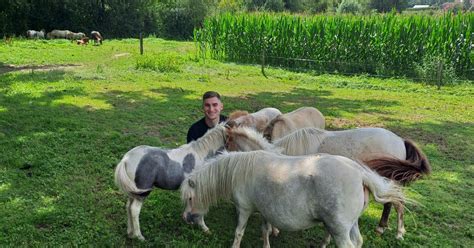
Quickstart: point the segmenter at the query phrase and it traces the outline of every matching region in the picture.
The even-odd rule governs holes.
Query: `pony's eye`
[[[190,197],[189,200],[190,201],[193,199]]]

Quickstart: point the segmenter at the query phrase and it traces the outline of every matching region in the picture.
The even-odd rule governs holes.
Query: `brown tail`
[[[387,178],[397,181],[403,185],[406,185],[418,179],[423,175],[429,175],[431,172],[431,168],[430,164],[428,160],[424,154],[412,141],[408,140],[404,140],[406,151],[406,160],[402,160],[394,158],[384,157],[371,160],[365,162],[368,167],[375,171],[380,175]]]

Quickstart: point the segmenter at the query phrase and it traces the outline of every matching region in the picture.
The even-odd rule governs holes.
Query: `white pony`
[[[231,127],[237,127],[244,126],[253,128],[260,132],[262,132],[271,121],[276,117],[281,114],[280,110],[273,108],[264,108],[256,112],[250,114],[246,111],[235,111],[230,114],[227,123]]]
[[[45,37],[45,33],[44,29],[43,29],[39,31],[33,30],[27,30],[26,33],[26,37],[29,39],[44,39]]]
[[[171,150],[148,146],[139,146],[134,148],[127,152],[117,166],[115,172],[115,181],[120,190],[127,194],[128,198],[126,209],[128,221],[127,232],[130,238],[136,238],[144,240],[140,230],[139,221],[139,215],[143,202],[154,187],[163,189],[174,190],[178,189],[186,176],[195,168],[201,166],[206,158],[214,156],[219,151],[223,149],[225,137],[224,125],[218,125],[210,130],[200,139]],[[200,219],[198,223],[205,232],[209,230],[205,224],[203,219]]]
[[[230,151],[250,151],[263,149],[294,156],[321,153],[326,153],[344,156],[364,163],[381,176],[392,179],[404,185],[416,180],[424,174],[428,174],[432,171],[429,162],[423,153],[413,142],[401,138],[388,130],[380,128],[362,128],[343,131],[327,131],[315,128],[305,128],[295,131],[271,144],[266,141],[260,133],[248,128],[234,128],[227,131],[226,149]],[[388,226],[388,218],[392,204],[386,203],[376,232],[383,233]],[[403,220],[403,205],[396,207],[398,216],[397,239],[402,239],[405,232]]]
[[[325,127],[325,119],[321,112],[317,109],[312,107],[302,107],[289,113],[284,114],[280,115],[273,119],[263,131],[264,136],[271,142],[272,141],[282,137],[300,128],[308,127],[312,127],[324,129]]]
[[[181,198],[186,207],[182,217],[189,223],[193,223],[207,213],[210,205],[217,203],[219,199],[231,199],[237,208],[238,216],[238,222],[232,247],[239,247],[243,236],[248,219],[254,211],[261,213],[264,221],[262,228],[264,247],[270,247],[269,240],[272,225],[284,230],[293,231],[307,229],[320,222],[324,223],[327,233],[323,246],[328,244],[332,235],[338,247],[361,247],[363,242],[358,225],[358,219],[367,205],[368,195],[363,191],[370,190],[376,201],[383,203],[391,202],[396,205],[401,205],[405,199],[400,188],[391,181],[383,178],[362,165],[345,157],[326,154],[298,157],[282,155],[266,151],[254,151],[252,152],[235,152],[218,156],[215,160],[209,162],[186,178],[181,187]]]

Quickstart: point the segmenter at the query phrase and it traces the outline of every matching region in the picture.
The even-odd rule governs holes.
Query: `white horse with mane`
[[[179,188],[184,178],[196,168],[200,167],[203,163],[205,159],[216,155],[219,151],[223,150],[225,137],[225,127],[222,125],[217,125],[216,127],[208,131],[204,136],[197,140],[174,149],[166,149],[142,145],[134,148],[127,152],[117,166],[115,172],[115,182],[121,191],[127,194],[128,200],[126,205],[127,219],[127,232],[130,238],[137,238],[144,241],[144,238],[140,231],[139,216],[143,202],[150,193],[154,187],[171,190],[175,190]],[[205,224],[204,220],[200,219],[198,223],[205,232],[209,230]]]
[[[242,111],[238,110],[231,113],[228,118],[227,124],[231,127],[242,127],[240,126],[250,127],[260,132],[262,132],[272,120],[281,114],[280,110],[273,108],[264,108],[254,113],[250,113],[246,111]]]
[[[235,128],[227,130],[226,149],[230,151],[238,151],[267,150],[294,156],[326,153],[343,156],[362,162],[382,176],[396,181],[404,185],[416,180],[424,174],[428,174],[432,171],[429,162],[423,153],[413,142],[400,137],[386,129],[378,128],[363,128],[340,131],[328,131],[315,128],[303,128],[270,143],[259,133],[247,128]],[[392,204],[386,203],[377,229],[377,233],[383,233],[388,226],[388,219]],[[396,206],[398,224],[397,229],[397,239],[402,239],[405,232],[403,217],[404,210],[402,205]]]
[[[401,205],[406,200],[399,186],[391,181],[383,178],[364,166],[345,157],[326,154],[307,156],[288,156],[266,151],[255,151],[251,152],[237,152],[221,155],[207,163],[201,168],[193,172],[183,183],[181,187],[181,197],[186,207],[182,217],[189,223],[194,223],[207,213],[210,206],[217,203],[219,199],[231,199],[237,208],[238,216],[238,222],[232,247],[239,247],[243,236],[248,219],[253,212],[260,212],[263,218],[262,233],[265,247],[270,247],[269,236],[273,225],[283,230],[294,231],[307,229],[315,225],[319,222],[323,222],[327,232],[323,247],[328,244],[332,235],[338,247],[361,247],[363,242],[358,225],[358,219],[367,205],[368,197],[368,190],[373,194],[376,201],[383,203],[391,202],[395,205]]]
[[[263,131],[264,136],[271,142],[272,141],[282,137],[298,129],[308,127],[312,127],[324,129],[325,127],[325,119],[321,112],[317,109],[312,107],[301,107],[289,113],[283,114],[278,116],[271,121]]]

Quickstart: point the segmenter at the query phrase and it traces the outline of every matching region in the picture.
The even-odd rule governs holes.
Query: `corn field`
[[[444,58],[448,66],[452,66],[457,76],[466,79],[474,79],[473,29],[474,13],[455,14],[449,13],[437,16],[419,15],[402,15],[396,14],[357,16],[350,15],[310,16],[297,16],[285,14],[253,13],[255,14],[223,14],[206,19],[203,28],[194,31],[194,38],[198,46],[199,56],[209,57],[220,60],[244,63],[255,63],[288,68],[298,70],[305,69],[323,72],[352,73],[365,73],[373,75],[400,76],[416,77],[416,67],[422,65],[423,59],[431,56]]]

